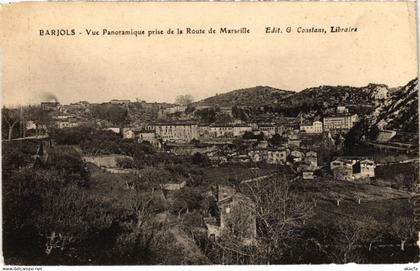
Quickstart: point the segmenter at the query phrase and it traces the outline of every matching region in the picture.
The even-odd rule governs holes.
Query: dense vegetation
[[[400,198],[388,195],[407,195],[407,191],[413,191],[418,175],[418,163],[395,163],[410,157],[385,155],[382,160],[386,166],[381,165],[376,168],[376,179],[368,184],[335,182],[326,170],[320,168],[318,178],[312,182],[297,180],[291,168],[260,163],[214,167],[206,155],[198,153],[180,156],[157,150],[149,143],[122,138],[114,132],[85,127],[50,130],[50,139],[40,139],[16,141],[10,140],[20,135],[19,111],[3,109],[3,131],[2,154],[3,244],[4,257],[7,264],[201,264],[207,263],[226,264],[260,264],[409,262],[413,260],[418,251],[414,245],[416,236],[410,204],[406,196]],[[319,87],[294,94],[265,87],[255,88],[259,100],[272,103],[254,106],[257,100],[252,97],[254,89],[237,91],[226,96],[220,95],[207,101],[218,103],[216,108],[192,110],[196,104],[190,105],[187,111],[200,121],[210,123],[227,123],[232,117],[223,113],[220,107],[233,101],[239,105],[232,108],[233,118],[250,121],[264,114],[280,113],[289,116],[313,112],[320,114],[331,111],[334,106],[344,103],[368,104],[375,85],[364,88],[338,87]],[[227,184],[249,197],[255,205],[258,241],[246,247],[234,234],[225,233],[219,241],[210,240],[203,231],[203,214],[214,213],[217,208],[206,196],[213,184]],[[391,102],[382,107],[377,120],[388,119],[388,127],[410,132],[417,130],[417,95],[413,94],[418,81],[414,81],[393,93]],[[343,149],[335,151],[319,149],[319,162],[328,163],[332,155],[362,155],[378,157],[381,153],[365,146],[365,142],[376,138],[378,130],[370,118],[364,118],[345,136]],[[93,108],[91,118],[117,126],[123,125],[135,109],[112,105],[101,105]],[[84,156],[118,155],[126,157],[118,160],[118,165],[126,173],[114,174],[82,160]],[[239,152],[263,140],[264,135],[246,132],[244,136],[233,141],[231,148]],[[33,116],[37,128],[49,123],[49,116],[36,108],[26,108],[24,114]],[[163,191],[162,184],[185,182],[186,186],[178,191]],[[232,233],[243,232],[245,225],[238,216],[232,219]],[[263,182],[241,182],[258,176],[257,171],[264,175],[274,175]],[[286,140],[277,133],[268,142],[273,146],[279,146]],[[364,200],[382,196],[382,200]],[[193,250],[196,244],[200,249]]]
[[[157,152],[148,144],[125,140],[112,133],[84,128],[57,130],[52,139],[58,144],[48,147],[48,157],[41,157],[39,164],[35,158],[40,143],[28,141],[3,142],[3,248],[6,263],[17,264],[184,264],[190,263],[257,264],[350,262],[383,262],[385,256],[397,255],[389,261],[408,261],[413,253],[414,232],[411,228],[410,217],[400,213],[394,215],[395,221],[388,225],[374,217],[356,216],[349,220],[340,215],[333,220],[318,217],[323,208],[341,210],[331,206],[325,207],[328,202],[319,202],[310,194],[317,191],[315,187],[307,189],[307,184],[300,182],[289,183],[290,175],[279,175],[267,181],[240,185],[240,179],[253,177],[247,167],[210,168],[207,157],[197,153],[189,157],[176,157],[164,152]],[[225,236],[217,243],[197,232],[197,228],[203,229],[202,214],[216,209],[202,194],[215,182],[231,185],[252,199],[256,206],[258,242],[250,246],[245,246],[231,235]],[[115,175],[83,162],[81,154],[101,154],[118,153],[133,157],[133,164],[126,166],[138,170],[138,174]],[[184,181],[188,184],[182,190],[164,195],[160,187],[162,183]],[[182,246],[177,238],[193,239],[202,251],[193,253]],[[407,252],[403,252],[400,248],[377,249],[376,244],[405,244]],[[240,231],[245,225],[238,223],[236,229]],[[239,172],[244,172],[244,176],[240,177]],[[372,243],[374,248],[369,250]]]
[[[143,165],[140,177],[129,176],[123,179],[112,174],[102,173],[94,166],[87,166],[82,162],[80,154],[72,147],[65,145],[57,145],[49,149],[48,159],[36,167],[31,156],[36,155],[38,143],[22,142],[3,143],[3,250],[7,264],[135,264],[179,263],[183,253],[173,245],[172,237],[155,218],[157,214],[167,210],[176,214],[195,209],[199,200],[195,194],[186,192],[179,196],[175,204],[169,209],[162,199],[158,191],[160,183],[166,182],[170,179],[192,174],[200,175],[200,171],[177,165],[169,164],[160,169]],[[134,179],[133,189],[121,189],[119,181],[125,180]],[[105,194],[97,185],[107,185]]]
[[[258,86],[256,87],[236,90],[208,98],[193,104],[198,105],[203,105],[218,106],[223,107],[236,105],[237,106],[260,106],[267,105],[278,102],[289,95],[290,95],[294,92],[272,88],[267,86]]]

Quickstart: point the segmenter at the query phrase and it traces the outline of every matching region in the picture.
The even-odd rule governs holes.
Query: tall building
[[[309,134],[321,134],[323,131],[323,125],[321,121],[314,121],[313,123],[309,123],[301,124],[300,127],[300,131],[302,131]]]
[[[336,111],[336,113],[329,116],[324,117],[323,122],[323,127],[324,131],[345,130],[350,130],[359,119],[357,114],[351,114],[345,106],[337,106]]]
[[[160,137],[165,141],[179,141],[188,142],[194,139],[198,139],[198,125],[193,123],[161,123],[155,125],[155,129],[156,135]]]
[[[358,115],[356,114],[350,114],[347,113],[343,114],[336,114],[325,117],[324,116],[323,123],[323,127],[324,131],[339,130],[347,130],[351,129],[358,120]]]

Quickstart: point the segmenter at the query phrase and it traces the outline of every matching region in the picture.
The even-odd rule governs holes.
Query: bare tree
[[[152,197],[143,195],[134,191],[127,195],[124,199],[124,204],[127,209],[132,215],[135,219],[136,223],[135,222],[136,227],[140,229],[146,225],[150,221],[152,216],[151,209]]]
[[[260,264],[259,250],[257,245],[245,245],[242,241],[238,239],[234,236],[229,234],[223,234],[219,240],[211,241],[207,249],[207,254],[215,263],[226,264]]]
[[[362,263],[366,260],[365,255],[363,255],[362,250],[364,247],[368,247],[370,252],[373,244],[382,240],[383,234],[384,232],[379,223],[371,217],[360,216],[362,217],[338,217],[334,224],[331,224],[332,227],[325,227],[319,230],[317,238],[310,239],[309,241],[315,244],[319,250],[325,254],[332,262],[342,264],[351,262]]]
[[[380,223],[372,217],[367,216],[369,217],[362,217],[363,224],[359,231],[360,238],[363,243],[368,243],[369,252],[370,250],[371,252],[373,244],[379,242],[383,239],[383,238],[386,231],[382,226],[382,224]]]
[[[257,235],[260,242],[266,263],[270,264],[274,260],[279,259],[288,245],[288,241],[295,239],[297,236],[297,230],[304,225],[307,220],[313,215],[313,204],[308,200],[292,192],[288,181],[284,175],[277,178],[272,178],[250,184],[247,184],[246,192],[255,203],[256,207],[257,225]]]
[[[89,232],[93,227],[97,228],[108,227],[112,224],[113,215],[103,211],[99,205],[95,201],[90,198],[88,194],[81,191],[76,186],[62,187],[59,192],[49,191],[43,196],[42,205],[43,212],[36,218],[36,223],[39,230],[39,234],[45,239],[45,254],[49,255],[56,251],[60,251],[64,253],[68,252],[75,246],[84,240]]]
[[[3,123],[6,123],[8,127],[8,141],[11,141],[13,133],[13,130],[20,120],[20,113],[18,109],[11,109],[4,107],[2,109],[2,119]]]
[[[406,250],[405,249],[405,245],[408,240],[413,239],[416,233],[416,229],[415,224],[413,219],[408,217],[398,217],[391,223],[391,227],[392,233],[396,235],[400,240],[401,244],[400,245],[402,251]]]

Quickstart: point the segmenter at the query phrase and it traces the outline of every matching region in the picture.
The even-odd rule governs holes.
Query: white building
[[[376,166],[373,160],[365,159],[361,161],[360,162],[360,177],[363,178],[368,177],[370,178],[375,177],[375,170]]]
[[[296,150],[292,150],[290,153],[291,158],[292,156],[293,162],[300,162],[304,159],[305,155],[303,152]]]
[[[346,166],[352,166],[358,161],[354,159],[338,158],[337,159],[330,162],[330,169],[333,170],[337,168],[343,167]]]
[[[134,139],[135,137],[135,133],[132,128],[123,128],[123,138],[128,139]]]
[[[240,124],[234,125],[218,125],[216,124],[203,128],[208,130],[209,135],[213,137],[239,137],[243,135],[247,132],[252,132],[252,127],[249,125]],[[201,132],[201,134],[205,134],[205,132]]]
[[[188,142],[194,139],[198,139],[198,125],[190,123],[170,123],[166,124],[155,124],[155,133],[165,141],[179,141]]]
[[[351,129],[358,120],[358,115],[356,114],[336,114],[326,117],[324,117],[323,122],[323,127],[325,131],[338,130],[347,130]]]
[[[306,124],[308,125],[302,124],[300,126],[300,131],[305,132],[303,133],[314,134],[321,134],[323,131],[323,125],[321,121],[315,121],[311,124]]]
[[[210,132],[210,136],[215,137],[233,137],[234,135],[234,131],[233,126],[227,125],[211,125],[213,126],[209,126]]]
[[[62,120],[64,121],[56,121],[56,124],[59,129],[68,128],[78,127],[79,125],[80,124],[76,122],[72,122],[67,120]]]
[[[318,163],[317,157],[317,153],[314,151],[308,151],[305,155],[305,161],[311,168],[316,169],[318,166],[317,161]]]
[[[313,180],[314,178],[314,172],[312,171],[302,171],[302,176],[304,180]]]
[[[396,134],[396,131],[390,130],[381,130],[378,135],[376,139],[379,142],[387,142],[391,140]]]
[[[341,114],[343,114],[348,113],[348,109],[344,106],[337,106],[336,111],[336,113]]]
[[[243,135],[247,132],[251,132],[252,131],[252,127],[248,125],[234,125],[233,128],[233,136],[238,137]]]
[[[268,150],[267,153],[267,163],[270,164],[282,164],[286,163],[287,158],[287,154],[286,150]]]
[[[114,133],[119,134],[120,132],[120,128],[118,127],[110,127],[108,128],[104,128],[103,130],[114,132]]]
[[[334,177],[339,180],[350,180],[350,181],[359,179],[364,178],[371,178],[375,177],[375,170],[376,166],[374,161],[369,159],[352,158],[340,157],[330,163],[330,168],[333,173]]]
[[[269,136],[269,137],[274,135],[275,133],[276,135],[276,126],[267,124],[260,124],[262,125],[258,125],[258,129],[262,134],[263,132],[264,136]]]
[[[176,113],[185,112],[185,111],[187,107],[186,105],[175,105],[175,106],[164,109],[164,113],[167,114],[174,114]]]

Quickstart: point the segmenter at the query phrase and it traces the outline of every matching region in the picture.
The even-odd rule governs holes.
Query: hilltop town
[[[416,256],[414,224],[411,199],[418,184],[418,83],[416,79],[394,90],[384,85],[373,84],[360,88],[344,86],[322,86],[295,92],[260,86],[221,94],[196,102],[188,95],[180,96],[175,103],[149,103],[140,99],[134,101],[117,99],[102,103],[79,102],[63,105],[55,98],[34,106],[2,109],[3,183],[5,244],[8,248],[5,260],[15,264],[47,262],[54,264],[77,263],[84,264],[204,264],[336,263],[357,262],[362,263],[411,262]],[[22,235],[33,243],[30,250],[22,250]],[[23,208],[16,202],[18,198],[25,201]]]

